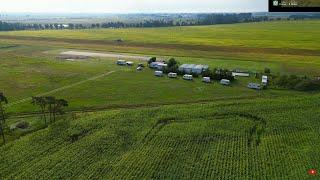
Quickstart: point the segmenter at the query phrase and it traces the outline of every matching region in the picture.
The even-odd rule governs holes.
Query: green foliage
[[[152,62],[156,62],[157,58],[156,57],[152,57],[148,60],[148,64],[151,64]]]
[[[174,105],[150,108],[114,110],[105,112],[78,114],[77,120],[68,119],[51,124],[45,129],[37,131],[0,147],[1,160],[0,179],[89,179],[93,178],[102,179],[191,179],[223,179],[227,178],[238,179],[306,179],[310,176],[305,172],[311,168],[319,169],[320,157],[318,151],[320,145],[318,140],[319,114],[319,95],[307,97],[294,97],[270,99],[248,99],[238,100],[236,104],[233,100],[225,100],[220,102],[182,105]]]

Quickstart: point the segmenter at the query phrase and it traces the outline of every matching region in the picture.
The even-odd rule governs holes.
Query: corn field
[[[309,169],[320,169],[320,120],[320,96],[305,97],[245,100],[185,105],[173,105],[160,107],[128,110],[115,110],[103,112],[81,114],[79,118],[60,121],[51,125],[47,128],[33,133],[0,147],[0,179],[145,179],[281,179],[296,180],[312,178],[307,173]]]

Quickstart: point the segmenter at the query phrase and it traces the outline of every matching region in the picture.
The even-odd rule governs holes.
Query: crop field
[[[154,70],[146,68],[142,71],[136,71],[137,63],[147,63],[143,60],[131,59],[136,65],[132,67],[116,65],[116,57],[104,56],[85,59],[66,60],[57,58],[62,52],[70,51],[148,57],[156,56],[160,59],[168,59],[173,57],[182,64],[206,64],[213,68],[239,69],[254,72],[263,72],[265,68],[270,68],[273,75],[298,75],[311,77],[319,76],[320,62],[320,20],[311,21],[285,21],[208,26],[160,28],[35,31],[0,32],[0,92],[4,92],[10,103],[4,106],[8,116],[6,131],[7,143],[3,144],[0,139],[0,179],[182,179],[312,179],[307,172],[311,169],[320,169],[320,120],[320,99],[319,92],[304,92],[271,87],[262,91],[251,90],[246,87],[249,82],[261,83],[261,77],[237,78],[230,87],[222,86],[216,81],[211,84],[201,83],[201,77],[186,82],[181,76],[176,79],[154,77]],[[31,96],[49,95],[68,100],[69,104],[65,115],[59,116],[59,120],[46,126],[38,115],[39,107],[31,105]],[[23,120],[30,124],[30,128],[23,131],[10,131],[9,126]],[[122,44],[114,41],[119,38],[123,39]]]
[[[306,98],[282,98],[274,100],[241,100],[236,102],[227,100],[223,102],[187,105],[173,105],[154,108],[145,108],[133,110],[115,110],[97,113],[80,114],[76,120],[66,119],[22,138],[0,148],[1,157],[0,178],[27,179],[41,179],[48,177],[55,179],[86,179],[90,178],[107,179],[212,179],[218,178],[239,179],[308,179],[307,171],[311,168],[320,169],[320,155],[318,150],[320,146],[319,115],[319,95]]]

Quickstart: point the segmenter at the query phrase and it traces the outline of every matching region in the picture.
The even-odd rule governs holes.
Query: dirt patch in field
[[[118,54],[112,53],[103,53],[93,52],[75,51],[68,51],[60,53],[60,56],[63,56],[68,57],[67,60],[70,59],[77,59],[71,57],[95,57],[110,58],[127,59],[131,59],[144,60],[146,61],[150,59],[151,57],[135,55]]]

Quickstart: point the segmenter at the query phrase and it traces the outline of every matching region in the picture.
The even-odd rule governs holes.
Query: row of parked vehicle
[[[186,75],[183,75],[183,79],[185,80],[192,81],[193,79],[193,75],[188,74],[184,74]],[[231,84],[230,81],[231,80],[223,79],[220,82],[220,84],[228,86]],[[170,78],[177,78],[179,74],[171,72],[166,75]],[[202,77],[202,82],[206,83],[210,83],[212,82],[210,77]],[[155,71],[155,74],[154,75],[158,77],[163,77],[164,75],[163,71]]]

